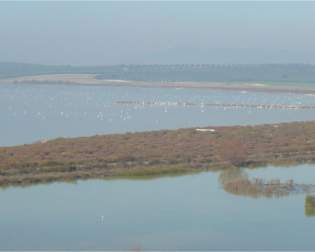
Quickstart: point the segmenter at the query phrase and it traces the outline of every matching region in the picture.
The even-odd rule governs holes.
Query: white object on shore
[[[197,128],[196,130],[195,128],[196,131],[201,132],[209,132],[213,133],[217,131],[214,129],[201,128]]]
[[[32,143],[37,144],[41,144],[45,143],[49,141],[48,139],[41,139]]]

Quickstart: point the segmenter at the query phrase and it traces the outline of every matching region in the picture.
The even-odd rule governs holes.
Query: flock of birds
[[[123,93],[121,96],[118,91],[112,93],[106,92],[102,94],[93,90],[85,91],[78,94],[74,95],[67,90],[64,93],[51,95],[44,92],[37,94],[29,93],[17,90],[9,93],[4,97],[8,100],[6,109],[2,107],[2,111],[7,111],[7,116],[18,117],[26,117],[37,118],[41,120],[50,120],[58,118],[62,120],[73,119],[78,118],[92,120],[106,121],[110,123],[116,120],[126,121],[132,119],[135,111],[154,109],[161,109],[160,111],[165,113],[172,112],[176,109],[191,108],[198,112],[204,113],[207,112],[232,110],[242,112],[246,111],[251,113],[257,110],[315,110],[315,96],[311,94],[291,94],[287,95],[281,94],[261,94],[244,91],[227,93],[219,92],[195,92],[191,90],[185,90],[181,89],[171,91],[174,93],[156,91],[152,90],[146,91],[142,94],[134,93]],[[16,103],[17,100],[21,101],[25,104]]]

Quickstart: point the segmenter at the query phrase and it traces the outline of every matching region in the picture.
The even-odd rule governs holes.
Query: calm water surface
[[[203,90],[193,89],[178,89],[144,88],[86,86],[50,85],[14,85],[0,85],[0,113],[1,117],[0,132],[0,146],[29,143],[48,138],[84,136],[90,135],[112,133],[121,133],[129,131],[139,131],[201,126],[220,125],[253,124],[302,120],[315,120],[315,109],[304,110],[282,109],[263,109],[216,107],[207,107],[206,103],[262,104],[315,105],[315,96],[295,94],[265,93]],[[175,105],[180,102],[194,102],[194,106]],[[120,101],[128,101],[137,102],[136,104],[126,105],[116,103]]]
[[[281,198],[254,198],[232,195],[224,191],[218,181],[219,173],[209,172],[194,175],[148,180],[116,180],[104,181],[90,180],[73,184],[59,183],[21,188],[11,188],[0,191],[0,243],[2,249],[145,249],[311,249],[315,249],[315,217],[306,216],[304,207],[306,194],[295,194]],[[301,183],[315,183],[315,166],[303,165],[293,168],[277,168],[271,167],[248,171],[248,175],[266,178],[295,179]]]
[[[163,178],[151,180],[99,180],[81,181],[75,184],[58,183],[20,188],[0,189],[0,249],[255,249],[315,249],[315,218],[305,214],[305,194],[294,194],[281,198],[253,198],[226,193],[218,181],[219,173],[208,172],[195,175]],[[252,124],[304,120],[315,120],[315,110],[269,109],[206,107],[205,103],[315,105],[315,97],[309,95],[242,92],[229,92],[183,89],[160,89],[113,87],[46,85],[0,85],[0,146],[29,143],[45,138],[89,135],[170,128],[218,125]],[[246,171],[251,176],[272,179],[276,178],[293,179],[300,183],[315,183],[315,166],[304,165],[293,168],[276,168],[272,167]],[[136,102],[128,105],[118,104],[119,100]],[[177,105],[184,102],[194,103],[194,106]]]

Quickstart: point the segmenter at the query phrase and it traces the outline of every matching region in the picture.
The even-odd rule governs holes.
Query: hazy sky
[[[148,63],[249,63],[292,62],[315,63],[315,2],[299,2],[294,2],[147,2],[23,2],[0,2],[0,61],[13,61],[52,64],[74,64],[89,65],[93,64]]]

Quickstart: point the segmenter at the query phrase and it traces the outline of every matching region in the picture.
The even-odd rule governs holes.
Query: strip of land
[[[315,122],[298,122],[292,123],[251,126],[218,127],[196,128],[135,133],[73,138],[68,139],[64,138],[48,141],[44,141],[32,144],[13,147],[0,147],[0,186],[21,185],[59,181],[71,181],[80,179],[97,178],[129,177],[180,174],[187,172],[195,172],[209,170],[221,170],[239,167],[255,167],[269,164],[278,165],[290,165],[302,163],[313,163],[315,159]]]
[[[78,85],[89,85],[112,86],[146,87],[147,88],[191,88],[215,90],[247,91],[264,92],[298,93],[305,94],[315,94],[315,88],[309,85],[308,86],[299,84],[283,85],[274,85],[265,83],[241,82],[243,83],[227,82],[210,82],[202,81],[204,82],[182,81],[152,81],[108,79],[99,79],[96,74],[44,74],[42,75],[38,75],[24,76],[4,79],[0,79],[0,84],[55,84]]]
[[[227,192],[232,194],[241,196],[258,198],[259,197],[284,197],[288,196],[292,194],[311,194],[315,193],[315,184],[305,184],[295,183],[293,179],[285,181],[280,181],[279,179],[267,180],[259,178],[249,178],[247,174],[243,169],[237,168],[230,168],[232,169],[227,169],[221,172],[219,179],[223,189]]]
[[[116,101],[114,104],[122,106],[168,106],[191,107],[197,107],[195,106],[202,107],[235,108],[264,109],[276,109],[299,110],[313,110],[315,109],[315,105],[292,104],[276,104],[278,103],[270,104],[257,104],[235,103],[212,103],[206,102],[208,103],[201,102],[203,103],[187,102],[175,102],[153,101],[140,101],[126,100],[122,100],[120,101]]]

